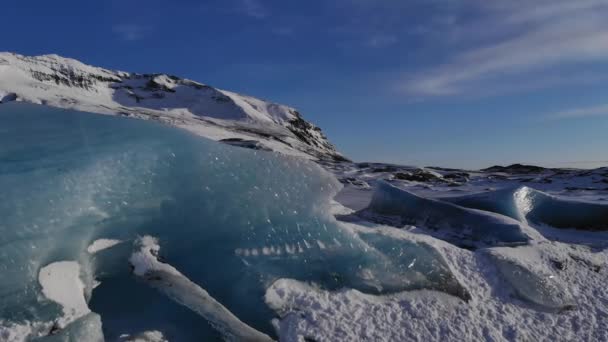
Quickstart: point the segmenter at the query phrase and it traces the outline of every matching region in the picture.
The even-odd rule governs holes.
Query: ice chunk
[[[164,336],[162,332],[154,330],[152,331],[147,331],[137,334],[133,336],[127,335],[126,334],[119,337],[119,342],[169,342]]]
[[[0,341],[11,342],[19,342],[24,341],[33,333],[33,329],[30,323],[18,324],[12,322],[8,322],[0,320]]]
[[[439,198],[440,200],[456,204],[460,206],[497,213],[507,216],[522,222],[526,222],[525,217],[520,210],[518,204],[515,200],[515,194],[518,188],[508,188],[497,190],[465,195]]]
[[[160,247],[154,237],[144,236],[136,242],[136,250],[130,260],[134,273],[142,278],[150,285],[158,289],[175,301],[189,308],[206,319],[223,334],[228,338],[240,341],[273,341],[269,336],[254,329],[241,321],[225,307],[208,294],[209,293],[183,275],[176,269],[170,265],[158,261],[157,257]]]
[[[469,246],[474,246],[478,244],[489,245],[514,245],[527,243],[529,239],[524,232],[520,223],[513,219],[502,215],[466,208],[450,203],[421,197],[391,185],[385,182],[379,182],[373,196],[369,207],[358,214],[374,219],[374,215],[381,215],[395,217],[401,225],[416,225],[441,232],[437,236],[458,245]]]
[[[533,303],[550,310],[564,310],[573,308],[575,304],[571,295],[558,276],[547,267],[541,266],[544,264],[539,258],[536,250],[524,247],[511,249],[497,248],[488,251],[499,272],[512,287],[517,295],[524,300]]]
[[[90,311],[85,300],[84,293],[85,287],[80,278],[80,265],[74,261],[62,261],[50,264],[42,268],[39,273],[39,282],[42,287],[42,292],[44,296],[62,306],[64,316],[56,322],[62,328],[71,322],[89,313]]]
[[[87,247],[87,252],[91,254],[95,254],[100,251],[110,248],[122,242],[121,240],[111,239],[97,239]]]
[[[444,198],[443,200],[466,207],[490,211],[512,217],[523,222],[529,222],[539,224],[544,224],[558,228],[572,228],[595,231],[608,230],[608,205],[568,199],[553,196],[532,188],[525,187],[510,188],[489,192],[458,197]]]
[[[105,341],[102,329],[102,324],[101,317],[97,314],[91,312],[73,322],[65,328],[58,331],[51,331],[49,335],[38,339],[35,341],[46,342],[80,342],[84,341],[89,342],[103,342]]]
[[[370,283],[377,282],[376,286],[381,288],[387,293],[395,292],[406,289],[410,290],[429,289],[442,291],[468,301],[471,297],[467,289],[462,286],[454,276],[442,256],[431,246],[425,243],[395,238],[389,235],[382,234],[381,231],[361,230],[358,236],[372,248],[382,254],[383,258],[373,265],[366,269],[367,277],[359,273],[361,279]]]

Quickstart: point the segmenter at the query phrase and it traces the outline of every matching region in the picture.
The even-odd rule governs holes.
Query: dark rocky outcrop
[[[480,171],[489,172],[496,172],[514,174],[532,174],[541,173],[549,169],[546,168],[532,165],[519,164],[514,164],[507,166],[498,166],[498,165],[483,169]]]

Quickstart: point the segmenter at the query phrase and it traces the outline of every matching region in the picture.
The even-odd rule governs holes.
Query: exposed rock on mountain
[[[29,57],[11,53],[0,53],[0,102],[22,101],[95,113],[119,115],[154,120],[184,128],[197,134],[215,140],[235,141],[239,139],[250,143],[236,145],[261,149],[268,149],[287,154],[296,155],[313,159],[346,160],[326,138],[319,128],[302,118],[299,112],[290,107],[219,89],[190,80],[164,74],[141,74],[109,70],[84,64],[76,60],[53,55]]]

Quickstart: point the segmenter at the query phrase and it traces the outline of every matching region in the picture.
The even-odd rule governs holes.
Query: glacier
[[[310,161],[308,157],[271,152],[251,140],[231,140],[224,145],[158,122],[93,114],[11,101],[0,106],[0,188],[6,200],[0,202],[0,341],[117,341],[314,340],[318,341],[395,340],[607,340],[608,334],[606,273],[608,264],[605,190],[599,189],[608,170],[577,171],[541,170],[539,175],[462,171],[328,160]]]
[[[124,334],[134,336],[146,331],[160,331],[170,340],[210,340],[253,336],[252,340],[269,340],[275,331],[271,323],[274,313],[263,300],[266,289],[279,279],[288,278],[309,282],[329,291],[350,288],[376,295],[426,288],[442,291],[468,300],[469,294],[454,276],[443,257],[428,243],[421,241],[395,241],[371,231],[355,231],[339,222],[326,210],[341,186],[332,175],[308,160],[219,144],[157,123],[56,109],[36,105],[9,103],[0,107],[0,186],[10,200],[0,202],[0,270],[5,277],[0,283],[0,324],[5,330],[12,326],[28,326],[33,336],[55,339],[87,332],[114,341]],[[141,236],[148,236],[159,244],[145,253],[155,258],[141,258]],[[137,267],[142,264],[161,267],[149,274]]]

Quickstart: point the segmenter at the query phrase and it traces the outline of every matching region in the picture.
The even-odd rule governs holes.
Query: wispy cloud
[[[240,0],[238,11],[250,17],[258,19],[263,19],[269,16],[269,12],[267,8],[258,0]]]
[[[133,41],[141,39],[150,31],[150,27],[141,25],[133,24],[119,24],[112,27],[112,31],[116,34],[122,39],[128,41]]]
[[[475,6],[479,14],[477,19],[462,25],[450,28],[452,37],[470,42],[468,47],[457,51],[450,56],[445,63],[413,75],[408,75],[400,82],[399,89],[410,95],[431,96],[452,95],[479,90],[494,84],[500,84],[511,77],[518,76],[530,72],[546,71],[546,75],[556,67],[584,63],[605,62],[608,56],[608,2],[604,0],[541,0],[535,1],[513,0],[501,0],[479,3],[474,0],[464,0],[471,6]]]
[[[589,117],[608,116],[608,104],[599,105],[566,110],[550,114],[547,118],[554,119],[571,119]]]
[[[373,34],[367,40],[365,45],[375,48],[382,48],[390,46],[398,42],[398,40],[397,36],[390,34]]]

